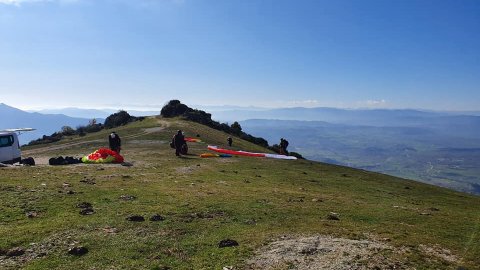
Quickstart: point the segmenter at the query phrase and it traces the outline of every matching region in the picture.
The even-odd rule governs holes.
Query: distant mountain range
[[[444,120],[449,121],[455,117],[458,119],[477,119],[472,117],[480,116],[480,112],[445,112],[427,111],[407,109],[344,109],[323,107],[311,108],[295,107],[297,108],[285,108],[262,110],[257,109],[249,110],[244,109],[240,110],[237,109],[212,112],[212,116],[215,120],[222,121],[242,121],[250,119],[294,120],[305,121],[322,121],[339,124],[377,126],[420,126],[428,122],[429,124],[432,120],[442,122],[441,118],[444,117]]]
[[[70,126],[74,128],[81,125],[87,125],[91,119],[71,117],[61,114],[44,114],[33,112],[28,112],[0,103],[0,129],[17,128],[27,127],[36,129],[35,131],[23,133],[19,138],[21,144],[25,144],[44,135],[50,135],[56,131],[60,131],[63,126]],[[100,122],[104,122],[104,119],[96,119]]]
[[[105,118],[114,113],[118,112],[120,110],[108,109],[86,109],[71,107],[66,108],[58,109],[47,109],[32,111],[28,112],[36,112],[44,114],[61,114],[72,117],[86,118],[90,119],[97,118]],[[130,115],[135,116],[145,116],[156,115],[160,114],[160,109],[156,111],[146,111],[130,110],[126,110]]]

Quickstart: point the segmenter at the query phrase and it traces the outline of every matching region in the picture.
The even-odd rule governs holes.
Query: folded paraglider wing
[[[203,158],[219,157],[223,158],[232,157],[232,155],[226,154],[218,154],[208,153],[204,153],[199,156]]]
[[[117,152],[107,148],[101,148],[88,155],[83,157],[82,160],[83,163],[120,163],[124,162],[124,157],[117,153]]]
[[[202,140],[201,140],[197,138],[186,137],[184,138],[186,142],[189,142],[202,143]]]

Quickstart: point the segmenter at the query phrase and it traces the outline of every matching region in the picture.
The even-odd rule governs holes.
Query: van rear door
[[[15,142],[15,140],[13,134],[0,134],[0,162],[7,163],[13,163],[15,159],[19,158],[15,156],[15,152],[16,152],[14,148],[17,148]]]

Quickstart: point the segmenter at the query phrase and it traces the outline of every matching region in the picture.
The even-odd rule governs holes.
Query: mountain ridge
[[[27,127],[36,129],[35,131],[24,133],[19,137],[21,144],[25,144],[44,135],[49,135],[55,132],[60,131],[63,126],[70,126],[74,128],[83,125],[87,125],[91,119],[69,117],[69,116],[58,114],[43,114],[35,112],[31,113],[0,103],[0,115],[3,119],[0,123],[0,129],[16,128],[21,127]]]

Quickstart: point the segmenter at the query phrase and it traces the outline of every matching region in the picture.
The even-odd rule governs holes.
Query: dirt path
[[[52,145],[39,148],[30,150],[23,151],[23,156],[29,156],[35,154],[37,154],[43,152],[63,149],[68,148],[74,146],[87,144],[91,143],[104,142],[104,140],[100,139],[96,139],[98,140],[93,140],[77,142],[68,143],[57,145]],[[126,139],[130,139],[135,138],[153,133],[160,132],[165,129],[168,125],[168,123],[159,119],[157,121],[160,125],[159,127],[147,128],[142,130],[142,132],[141,132],[123,137],[124,141]]]
[[[28,156],[39,153],[49,151],[63,149],[74,146],[97,142],[101,142],[105,140],[102,140],[99,139],[97,140],[84,141],[72,143],[67,143],[59,145],[52,146],[48,146],[35,149],[24,151],[23,151],[22,155],[24,156]]]

